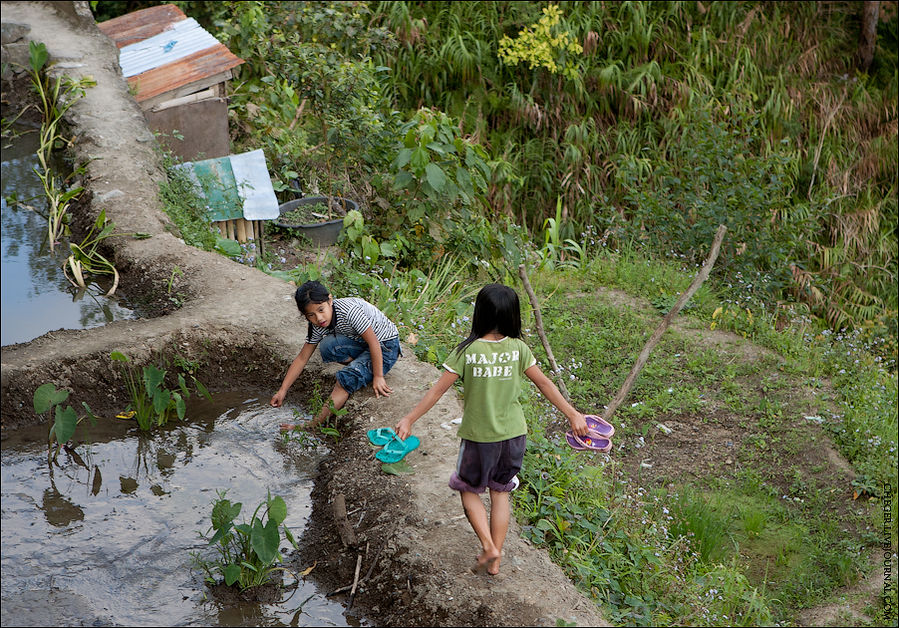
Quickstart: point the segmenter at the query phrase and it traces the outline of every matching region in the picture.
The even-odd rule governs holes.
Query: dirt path
[[[2,429],[35,421],[30,402],[35,387],[49,381],[72,390],[73,406],[87,400],[99,414],[116,409],[125,400],[120,376],[107,357],[112,350],[124,351],[139,363],[155,354],[200,360],[203,365],[198,377],[213,389],[246,388],[273,390],[302,343],[302,331],[289,284],[215,254],[190,248],[174,235],[157,199],[157,186],[162,177],[154,140],[118,69],[116,47],[96,29],[85,2],[2,2],[2,20],[30,26],[26,40],[45,42],[58,70],[74,76],[92,76],[98,84],[71,108],[68,121],[76,137],[76,160],[87,163],[85,183],[93,199],[75,220],[88,225],[102,208],[121,233],[151,233],[150,239],[117,238],[114,255],[117,267],[124,272],[122,289],[149,302],[165,301],[172,291],[187,295],[184,306],[161,318],[116,322],[95,330],[51,332],[33,342],[2,348]],[[476,539],[464,519],[457,497],[446,485],[458,449],[455,433],[439,424],[462,414],[459,402],[448,395],[419,425],[422,447],[408,458],[417,473],[396,478],[382,475],[365,440],[366,428],[394,424],[399,413],[412,406],[437,374],[433,367],[416,361],[409,350],[387,378],[395,393],[384,401],[362,393],[349,404],[351,429],[340,443],[316,490],[319,497],[310,533],[304,538],[308,553],[324,553],[316,574],[336,582],[346,577],[348,560],[355,566],[356,551],[330,552],[334,538],[328,500],[339,491],[345,495],[361,540],[369,545],[368,554],[359,546],[367,571],[379,559],[355,601],[361,612],[375,622],[397,624],[491,625],[555,625],[559,619],[584,625],[606,625],[593,603],[582,596],[546,555],[521,540],[514,523],[507,542],[503,576],[474,576],[467,571],[477,551]],[[311,363],[309,369],[321,369],[320,361]]]

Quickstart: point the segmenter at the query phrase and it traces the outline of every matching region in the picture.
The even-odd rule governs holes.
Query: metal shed
[[[244,153],[219,158],[183,163],[178,165],[194,182],[207,204],[207,215],[219,228],[222,237],[243,242],[254,239],[262,246],[263,221],[279,217],[279,205],[272,186],[263,151],[258,149]]]
[[[232,69],[244,62],[176,6],[167,4],[136,11],[98,24],[101,31],[111,38],[119,49],[119,64],[126,79],[151,128],[161,134],[160,141],[178,157],[188,160],[226,156],[230,153],[227,108],[227,83],[232,77]]]

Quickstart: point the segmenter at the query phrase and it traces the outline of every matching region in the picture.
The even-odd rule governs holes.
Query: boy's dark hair
[[[474,341],[487,334],[494,331],[511,338],[521,338],[521,320],[519,299],[517,293],[511,288],[502,284],[488,284],[481,289],[476,298],[470,335],[456,347],[455,351],[461,353]]]
[[[305,309],[308,305],[316,305],[328,301],[330,294],[327,288],[318,281],[307,281],[296,289],[295,296],[295,300],[300,313],[305,317],[306,314]],[[307,335],[307,341],[311,339],[313,328],[312,324],[308,322]],[[333,329],[336,324],[336,314],[332,319],[328,329]]]

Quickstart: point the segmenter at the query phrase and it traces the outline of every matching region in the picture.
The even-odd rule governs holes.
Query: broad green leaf
[[[408,148],[404,148],[400,150],[391,166],[395,170],[400,170],[409,163],[412,155],[412,150]]]
[[[400,190],[406,188],[414,179],[413,175],[406,171],[400,171],[395,177],[393,186],[394,190]]]
[[[212,396],[204,385],[200,381],[195,378],[193,378],[194,383],[197,390],[202,396],[208,400],[212,401]]]
[[[412,153],[410,163],[417,172],[426,167],[430,160],[427,150],[421,147],[417,147]]]
[[[227,585],[231,586],[240,579],[241,569],[237,564],[230,564],[223,568],[223,574]]]
[[[281,496],[277,496],[270,500],[268,514],[270,520],[274,520],[277,525],[281,524],[285,519],[287,515],[287,509],[286,504]]]
[[[154,392],[159,389],[164,380],[166,373],[166,371],[160,369],[153,365],[144,367],[143,372],[143,378],[146,391],[149,396],[154,396]]]
[[[178,373],[178,384],[181,391],[182,396],[186,398],[190,398],[190,393],[186,385],[185,379],[183,374]]]
[[[383,472],[393,475],[410,474],[416,473],[415,471],[405,460],[401,460],[395,463],[382,463],[381,468]]]
[[[447,148],[452,150],[452,146],[445,145],[439,142],[432,142],[427,145],[428,149],[433,151],[441,155],[447,154]]]
[[[428,163],[425,168],[427,180],[433,189],[438,193],[443,191],[446,184],[447,178],[442,169],[434,163]]]
[[[167,408],[171,400],[171,395],[170,391],[162,389],[157,389],[154,393],[152,398],[154,411],[159,415],[163,414]]]
[[[69,392],[66,390],[57,390],[54,384],[49,382],[42,385],[35,391],[33,399],[34,410],[38,415],[48,411],[53,406],[62,403],[68,398]]]
[[[388,241],[380,243],[381,256],[389,258],[396,256],[396,250],[394,244]]]
[[[417,146],[417,140],[414,128],[410,128],[405,135],[404,139],[404,143],[405,147],[410,148]]]
[[[54,429],[56,440],[59,444],[65,444],[74,435],[78,419],[77,415],[72,407],[68,406],[63,410],[61,406],[56,406]]]
[[[37,42],[31,41],[29,44],[29,62],[34,73],[37,75],[47,62],[49,58],[49,55],[45,44],[41,42]]]
[[[468,170],[460,166],[456,170],[456,180],[458,184],[467,195],[474,196],[474,190],[472,186],[472,182]]]
[[[295,278],[291,274],[285,271],[281,270],[270,270],[266,268],[262,268],[263,271],[272,276],[287,282],[293,282]]]
[[[263,564],[268,565],[272,562],[277,554],[278,547],[280,539],[279,534],[278,525],[275,521],[270,519],[264,527],[258,519],[254,524],[250,536],[251,545],[257,556]]]
[[[227,523],[217,531],[209,541],[209,545],[213,545],[217,543],[222,539],[225,538],[223,544],[227,545],[229,536],[227,537],[228,533],[231,529],[231,524]]]
[[[237,241],[227,239],[217,236],[215,249],[229,257],[236,257],[241,256],[243,252],[241,246]]]
[[[176,392],[172,392],[172,397],[175,401],[175,405],[176,413],[179,419],[179,420],[183,420],[186,414],[186,406],[185,402],[180,394]]]
[[[231,523],[240,511],[242,504],[238,503],[233,505],[237,507],[235,513],[230,500],[222,499],[214,503],[211,517],[213,528],[217,530]]]
[[[110,354],[110,358],[115,361],[130,362],[130,358],[126,355],[118,351],[114,351]]]

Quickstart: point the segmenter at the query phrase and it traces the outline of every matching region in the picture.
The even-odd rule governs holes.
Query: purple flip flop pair
[[[610,451],[612,447],[611,437],[614,433],[614,427],[609,423],[600,417],[593,415],[585,415],[588,428],[588,433],[584,436],[577,436],[570,430],[566,432],[566,440],[571,447],[577,450],[592,450],[604,452]]]

